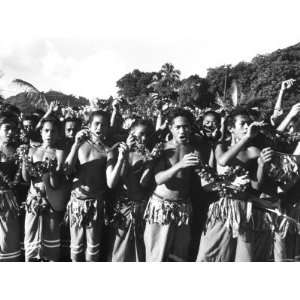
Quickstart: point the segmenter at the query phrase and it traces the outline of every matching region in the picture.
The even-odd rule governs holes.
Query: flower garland
[[[39,178],[43,177],[43,175],[56,169],[57,165],[57,160],[56,158],[52,159],[47,158],[46,157],[44,161],[33,162],[32,158],[28,154],[29,150],[29,146],[27,145],[21,145],[17,150],[16,155],[16,159],[22,167],[22,163],[25,163],[26,169],[30,176],[35,178]]]
[[[32,158],[27,157],[25,162],[26,164],[26,169],[31,177],[37,178],[41,178],[44,176],[43,175],[56,169],[57,165],[57,159],[51,159],[47,158],[43,161],[39,161],[34,163],[32,160]]]
[[[24,153],[27,151],[28,147],[27,145],[23,145],[16,149],[16,153],[12,155],[9,155],[9,156],[2,152],[0,152],[1,160],[4,158],[6,162],[10,161],[17,165],[17,170],[13,179],[11,180],[7,174],[0,170],[0,186],[6,188],[12,189],[16,186],[21,182],[22,172],[22,161],[21,157],[23,157]]]
[[[162,142],[157,143],[153,148],[151,152],[146,146],[140,139],[136,138],[135,137],[135,141],[133,147],[132,146],[133,151],[134,151],[142,155],[145,163],[146,162],[147,162],[155,160],[161,157],[164,147],[164,143]]]
[[[244,176],[248,177],[250,173],[240,166],[230,167],[228,169],[223,175],[219,175],[211,168],[207,165],[203,165],[200,170],[196,170],[198,176],[207,184],[203,187],[207,186],[207,189],[211,191],[216,191],[221,198],[231,198],[240,193],[244,193],[249,186],[249,181],[245,181],[244,184],[237,185],[231,184],[239,177]]]

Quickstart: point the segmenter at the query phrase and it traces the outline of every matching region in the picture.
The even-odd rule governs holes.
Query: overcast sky
[[[158,71],[164,62],[172,62],[182,73],[182,78],[195,74],[205,76],[207,68],[227,64],[235,64],[242,60],[249,61],[257,54],[265,54],[300,42],[300,28],[299,5],[297,1],[227,0],[186,1],[143,0],[69,1],[63,0],[17,1],[11,0],[1,6],[0,26],[1,30],[0,61],[0,70],[4,74],[0,80],[0,90],[8,92],[7,83],[14,78],[20,78],[33,84],[42,91],[52,89],[92,98],[97,96],[104,98],[116,95],[116,81],[124,75],[134,69],[145,71]]]

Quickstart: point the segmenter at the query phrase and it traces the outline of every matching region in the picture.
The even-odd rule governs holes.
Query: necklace
[[[98,142],[100,143],[96,143],[91,140],[92,139],[88,139],[87,141],[98,153],[103,154],[103,152],[107,153],[108,151],[106,146],[100,141]],[[101,146],[103,148],[102,151],[98,148]]]

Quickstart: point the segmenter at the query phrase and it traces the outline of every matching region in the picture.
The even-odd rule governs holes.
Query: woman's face
[[[15,133],[16,133],[16,128],[15,124],[11,123],[4,123],[0,125],[0,138],[2,142],[8,142],[12,141],[13,138]]]
[[[109,125],[108,121],[104,116],[100,115],[95,115],[93,118],[93,119],[90,124],[90,130],[93,134],[94,136],[99,138],[104,137],[106,137],[107,133],[109,129]]]
[[[135,127],[134,127],[132,131],[131,130],[132,135],[136,137],[137,139],[143,143],[146,143],[148,137],[147,134],[147,127],[143,125],[139,125]]]
[[[47,145],[53,145],[54,142],[57,137],[57,133],[58,135],[57,129],[52,122],[45,122],[41,130],[41,134],[43,143]]]
[[[235,118],[234,126],[230,128],[230,131],[236,139],[240,139],[244,137],[247,134],[249,125],[251,124],[251,120],[248,116],[244,115],[237,115]]]

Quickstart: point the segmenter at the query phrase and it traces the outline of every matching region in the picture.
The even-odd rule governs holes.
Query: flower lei
[[[7,162],[8,161],[13,161],[15,165],[19,166],[18,167],[14,177],[11,181],[9,177],[9,176],[2,171],[0,169],[0,186],[7,187],[10,189],[14,188],[14,187],[20,183],[21,179],[22,172],[21,155],[21,151],[25,151],[26,145],[23,145],[24,147],[21,146],[17,149],[15,154],[8,156],[2,152],[0,153],[1,157],[5,158]]]
[[[26,170],[28,171],[29,175],[36,178],[40,178],[44,176],[43,175],[56,168],[57,164],[57,159],[51,159],[47,158],[43,161],[38,161],[40,162],[33,163],[32,159],[33,158],[28,155],[29,147],[28,145],[22,145],[17,149],[17,153],[16,153],[18,161],[23,163],[23,161],[26,165]],[[19,164],[22,165],[21,163]]]
[[[55,159],[51,159],[47,158],[43,161],[40,161],[36,163],[33,163],[32,159],[28,157],[26,159],[26,168],[31,177],[38,178],[39,178],[43,177],[43,175],[55,169],[57,165],[57,160]]]
[[[230,167],[228,169],[223,175],[219,175],[211,168],[207,165],[203,165],[201,169],[197,170],[197,173],[200,178],[204,180],[207,184],[211,186],[210,189],[212,191],[216,191],[221,198],[230,198],[234,197],[237,193],[245,192],[248,187],[249,187],[249,183],[237,186],[232,184],[235,179],[244,175],[249,175],[249,172],[240,166]]]
[[[146,162],[152,161],[161,157],[164,146],[163,142],[160,142],[155,145],[152,150],[153,151],[149,151],[145,144],[138,139],[136,139],[132,149],[136,152],[142,155],[145,163]]]

